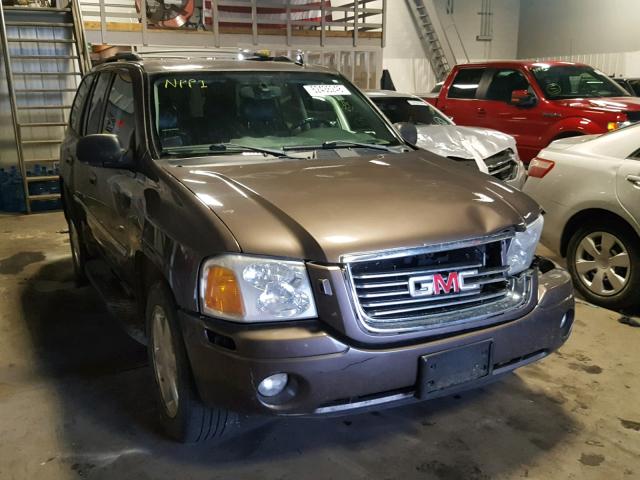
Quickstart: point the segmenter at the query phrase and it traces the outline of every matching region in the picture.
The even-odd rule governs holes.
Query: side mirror
[[[416,127],[413,123],[405,122],[394,123],[394,126],[400,134],[405,141],[411,145],[416,145],[418,138],[418,132]]]
[[[511,95],[510,104],[516,106],[524,107],[531,106],[535,104],[536,100],[535,96],[531,94],[528,90],[522,89],[524,90],[516,90],[512,91]]]
[[[83,162],[95,167],[112,168],[130,168],[132,164],[124,157],[124,152],[117,136],[110,134],[93,134],[82,137],[78,141],[76,147],[76,155],[79,161]]]

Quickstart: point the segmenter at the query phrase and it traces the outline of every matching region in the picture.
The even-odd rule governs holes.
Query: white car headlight
[[[234,254],[215,257],[205,261],[201,270],[200,285],[200,304],[202,313],[229,320],[247,322],[262,322],[286,319],[303,319],[317,317],[316,308],[305,264],[302,262]]]
[[[544,220],[541,214],[537,219],[530,223],[523,232],[517,232],[510,244],[507,253],[507,263],[510,267],[508,273],[510,276],[521,272],[530,267],[543,229]]]

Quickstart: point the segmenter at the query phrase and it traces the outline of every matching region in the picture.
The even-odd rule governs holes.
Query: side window
[[[636,160],[640,160],[640,149],[638,149],[630,155],[629,156],[628,158],[631,159]]]
[[[85,135],[99,133],[100,131],[102,120],[102,114],[104,106],[106,93],[112,76],[111,72],[104,72],[99,75],[89,104],[89,108],[86,116]]]
[[[128,149],[131,144],[132,136],[135,127],[134,104],[134,95],[132,81],[129,73],[125,72],[117,73],[112,85],[106,104],[104,119],[102,126],[102,133],[109,133],[117,135],[121,145],[124,149]]]
[[[457,73],[450,88],[447,95],[448,98],[469,99],[474,99],[481,79],[484,72],[484,68],[462,68]]]
[[[81,125],[85,102],[89,93],[96,75],[92,74],[85,77],[82,81],[78,89],[71,108],[70,115],[70,121],[69,119],[70,126],[75,132],[81,134]]]
[[[530,86],[523,73],[518,70],[508,69],[498,69],[494,74],[486,94],[486,99],[510,103],[512,92],[516,90],[529,90]]]

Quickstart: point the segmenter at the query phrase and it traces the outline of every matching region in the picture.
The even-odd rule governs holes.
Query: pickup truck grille
[[[521,306],[527,301],[526,294],[530,286],[530,278],[526,275],[511,277],[507,275],[508,268],[502,260],[510,237],[504,236],[476,241],[469,244],[458,244],[449,249],[443,249],[439,246],[421,253],[408,252],[404,255],[385,258],[350,262],[347,266],[347,273],[359,317],[367,329],[377,331],[427,329],[469,322]]]
[[[488,168],[489,174],[499,179],[504,181],[512,179],[516,177],[518,165],[514,158],[513,152],[511,149],[507,149],[494,155],[489,157],[484,160]]]
[[[629,121],[633,123],[640,122],[640,111],[628,111],[627,113],[626,111],[628,121]]]

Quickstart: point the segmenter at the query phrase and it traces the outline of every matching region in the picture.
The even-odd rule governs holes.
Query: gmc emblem
[[[468,283],[465,282],[466,277],[472,276],[478,274],[478,270],[469,270],[461,272],[450,272],[447,276],[437,273],[436,274],[409,278],[409,292],[412,297],[428,296],[453,293],[459,293],[463,291],[480,290],[480,284]]]

